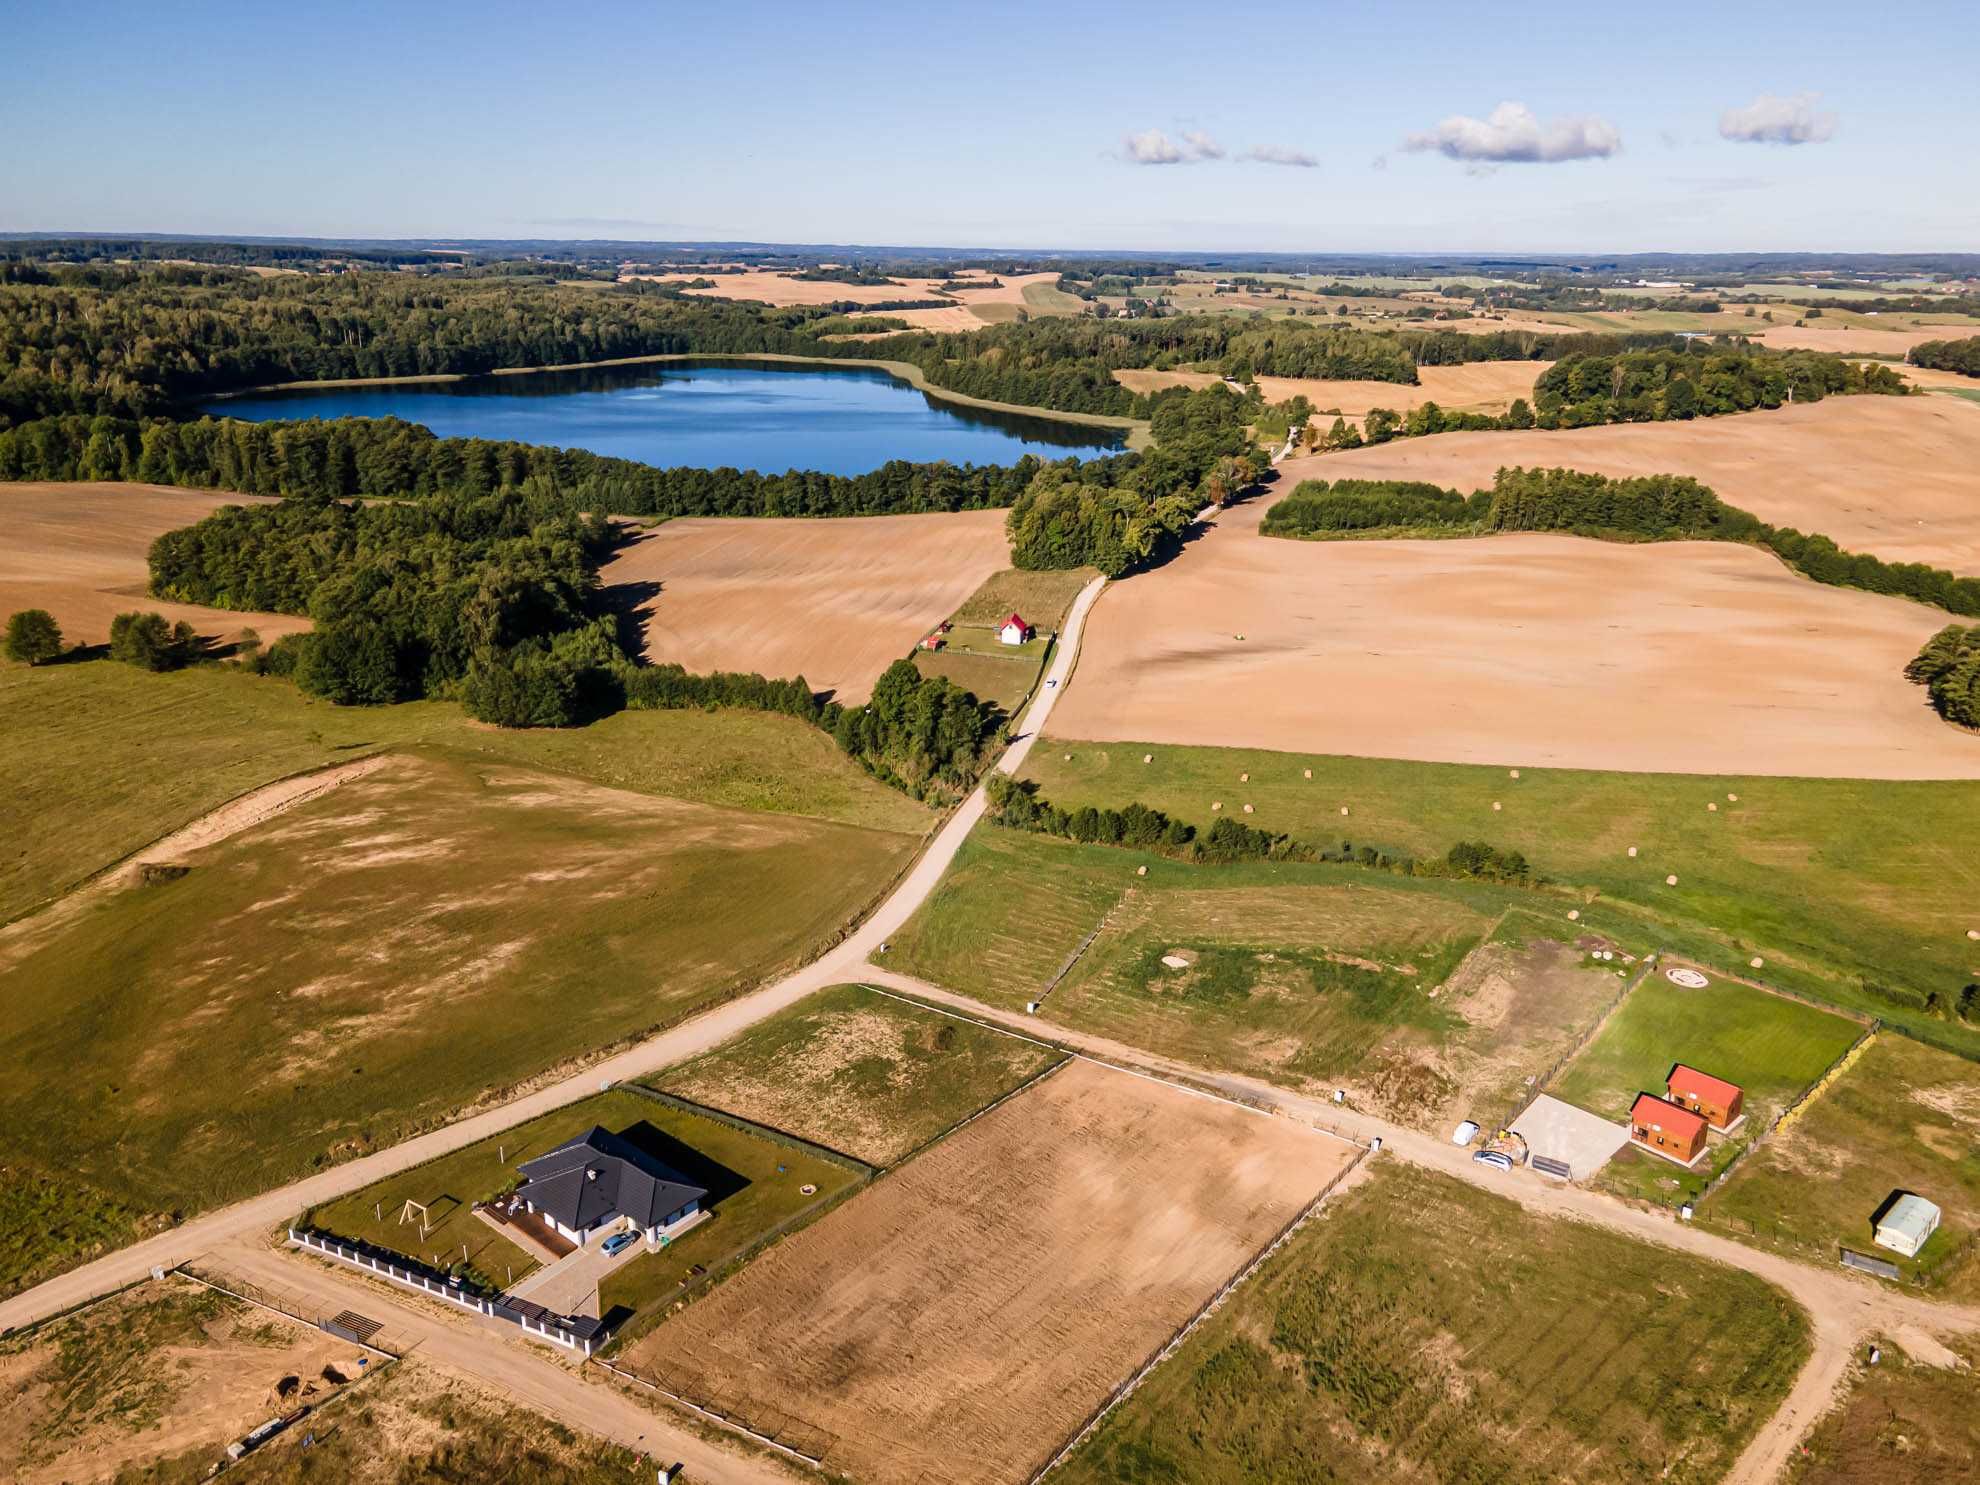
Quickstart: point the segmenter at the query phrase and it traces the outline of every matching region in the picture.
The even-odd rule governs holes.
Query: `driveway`
[[[1525,1140],[1530,1155],[1550,1157],[1567,1163],[1574,1180],[1583,1180],[1593,1175],[1629,1141],[1627,1128],[1548,1095],[1540,1095],[1510,1127]]]

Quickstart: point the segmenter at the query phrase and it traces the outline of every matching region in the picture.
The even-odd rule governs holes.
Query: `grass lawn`
[[[858,1174],[846,1166],[627,1089],[613,1089],[318,1208],[308,1216],[314,1226],[334,1234],[370,1242],[443,1267],[464,1261],[487,1282],[500,1289],[538,1265],[530,1255],[473,1214],[472,1205],[513,1188],[518,1163],[539,1156],[599,1125],[625,1136],[710,1192],[711,1217],[662,1250],[633,1259],[614,1271],[601,1298],[602,1306],[648,1299],[678,1287],[677,1281],[693,1264],[713,1265],[812,1203],[853,1183]],[[407,1198],[428,1204],[431,1224],[423,1241],[417,1224],[403,1225],[397,1220]],[[820,1188],[812,1197],[799,1192],[804,1183]]]
[[[1025,285],[1021,291],[1025,307],[1030,313],[1050,315],[1079,315],[1084,313],[1086,303],[1078,297],[1060,290],[1054,286],[1040,282]]]
[[[341,708],[308,698],[287,683],[212,665],[161,676],[104,660],[36,669],[0,664],[0,917],[4,922],[229,799],[282,776],[415,741],[570,774],[599,784],[743,809],[789,813],[918,834],[933,823],[929,810],[864,775],[822,734],[792,719],[742,712],[624,712],[582,729],[509,732],[477,725],[454,703],[423,702],[391,707]]]
[[[1765,1147],[1754,1153],[1707,1203],[1704,1214],[1751,1224],[1763,1243],[1773,1231],[1826,1251],[1845,1244],[1872,1253],[1967,1299],[1980,1298],[1980,1255],[1975,1252],[1975,1234],[1980,1231],[1980,1065],[1886,1032]],[[1940,1205],[1942,1223],[1917,1261],[1871,1245],[1871,1217],[1895,1190],[1913,1191]]]
[[[1306,1227],[1145,1382],[1060,1470],[1069,1485],[1233,1485],[1254,1481],[1436,1480],[1478,1485],[1701,1484],[1718,1480],[1785,1393],[1808,1351],[1808,1320],[1783,1294],[1755,1278],[1583,1225],[1531,1216],[1509,1201],[1440,1176],[1384,1161],[1379,1172]]]
[[[448,750],[423,749],[190,857],[187,875],[105,896],[0,976],[0,1056],[14,1072],[0,1092],[0,1161],[27,1160],[144,1212],[202,1209],[400,1139],[484,1095],[684,1017],[817,951],[895,874],[917,837],[796,817],[730,810],[616,790]],[[32,1266],[87,1248],[60,1231],[12,1262]]]
[[[1256,805],[1255,825],[1323,844],[1342,837],[1416,855],[1441,855],[1460,838],[1520,849],[1544,875],[1599,891],[1611,907],[1638,915],[1652,945],[1734,968],[1762,955],[1768,979],[1980,1051],[1980,1027],[1957,1022],[1945,1010],[1980,967],[1965,936],[1980,892],[1980,782],[1896,782],[1612,773],[1525,768],[1517,781],[1503,768],[1132,743],[1060,742],[1034,751],[1025,769],[1055,805],[1118,807],[1136,799],[1203,827],[1213,799],[1227,798],[1241,771],[1252,775],[1243,797]]]
[[[1625,1148],[1602,1170],[1602,1184],[1624,1193],[1668,1201],[1692,1197],[1859,1038],[1865,1028],[1847,1018],[1727,980],[1716,980],[1704,990],[1688,990],[1653,972],[1633,993],[1547,1092],[1600,1116],[1622,1122],[1639,1092],[1663,1093],[1670,1068],[1679,1061],[1741,1086],[1745,1121],[1730,1136],[1709,1135],[1707,1156],[1692,1170],[1638,1149]]]
[[[1255,1074],[1296,1087],[1348,1086],[1363,1103],[1416,1123],[1464,1095],[1496,1088],[1515,1061],[1523,1073],[1543,1072],[1552,1056],[1523,1053],[1501,1029],[1519,994],[1491,976],[1467,977],[1460,988],[1453,972],[1508,906],[1528,907],[1528,894],[1484,885],[1404,878],[1346,866],[1256,863],[1193,866],[1135,852],[982,826],[968,840],[936,893],[893,939],[886,964],[1012,1010],[1039,996],[1090,934],[1098,934],[1044,1003],[1052,1020],[1207,1067]],[[1607,979],[1590,974],[1586,985],[1535,978],[1542,1004],[1526,1008],[1551,1024],[1570,1024],[1614,992]],[[1524,939],[1545,933],[1529,919]]]
[[[1963,1371],[1912,1360],[1888,1341],[1879,1341],[1883,1356],[1877,1366],[1859,1365],[1841,1402],[1817,1422],[1783,1475],[1783,1485],[1941,1485],[1980,1478],[1980,1408],[1975,1407],[1974,1367],[1980,1366],[1980,1348],[1970,1338],[1947,1338],[1968,1365]]]
[[[1030,572],[1009,568],[994,574],[952,615],[946,649],[938,652],[916,651],[913,658],[922,675],[942,675],[1013,716],[1036,683],[1051,641],[1078,591],[1098,573],[1090,567],[1066,571]],[[998,638],[998,627],[1015,610],[1037,630],[1038,638],[1022,646],[1004,646]]]
[[[1098,573],[1096,569],[1085,567],[1070,570],[1036,571],[1005,569],[991,575],[951,618],[958,625],[998,625],[1014,610],[1044,635],[1059,630],[1074,598]]]
[[[875,1165],[892,1164],[1060,1059],[1060,1053],[914,1006],[864,987],[846,984],[822,991],[745,1031],[718,1049],[644,1079],[654,1087],[780,1129]]]
[[[957,629],[952,631],[950,647],[938,652],[917,650],[912,660],[922,676],[942,676],[985,701],[994,703],[1008,716],[1014,717],[1038,680],[1048,642],[1040,639],[1022,647],[1000,647],[993,629]]]

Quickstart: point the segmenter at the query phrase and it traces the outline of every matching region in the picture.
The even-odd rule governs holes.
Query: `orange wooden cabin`
[[[1668,1100],[1704,1118],[1713,1128],[1723,1131],[1739,1120],[1742,1114],[1743,1096],[1740,1087],[1683,1064],[1677,1064],[1667,1080]]]
[[[1705,1118],[1669,1101],[1648,1093],[1641,1093],[1635,1101],[1630,1116],[1630,1134],[1633,1141],[1688,1165],[1705,1146],[1707,1133],[1707,1123]]]

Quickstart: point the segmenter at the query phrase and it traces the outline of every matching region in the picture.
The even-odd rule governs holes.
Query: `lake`
[[[663,467],[732,467],[772,472],[803,468],[845,475],[864,473],[892,460],[1010,465],[1027,453],[1047,458],[1102,454],[1124,447],[1124,435],[1112,429],[945,403],[880,369],[797,367],[765,362],[723,360],[476,377],[454,382],[299,389],[218,399],[202,405],[210,414],[252,420],[393,416],[424,425],[440,436],[475,437],[579,448]]]

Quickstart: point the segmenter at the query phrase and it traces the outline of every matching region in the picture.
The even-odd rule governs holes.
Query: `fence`
[[[1547,1088],[1571,1060],[1581,1052],[1603,1028],[1630,995],[1656,967],[1660,956],[1652,955],[1640,964],[1636,973],[1628,977],[1621,988],[1601,1013],[1526,1089],[1514,1102],[1503,1119],[1486,1125],[1489,1130],[1508,1129]]]
[[[1780,1113],[1769,1127],[1754,1137],[1707,1184],[1694,1200],[1701,1203],[1727,1182],[1748,1157],[1769,1143],[1775,1136],[1798,1120],[1810,1104],[1838,1080],[1863,1054],[1878,1034],[1880,1023],[1873,1021],[1857,1040],[1831,1063],[1829,1068]]]
[[[308,1230],[289,1227],[288,1241],[309,1251],[345,1263],[478,1314],[517,1325],[524,1333],[590,1357],[605,1338],[606,1326],[592,1317],[559,1315],[543,1307],[505,1295],[490,1297],[469,1291],[446,1275],[391,1254]]]
[[[644,1375],[628,1366],[593,1356],[591,1363],[627,1383],[652,1391],[700,1417],[814,1470],[824,1471],[823,1459],[832,1441],[827,1438],[807,1439],[802,1447],[746,1424],[715,1408],[696,1401],[677,1388]]]

